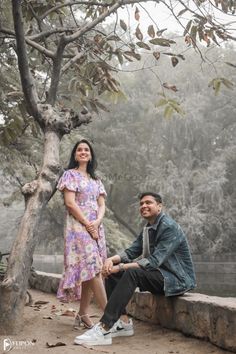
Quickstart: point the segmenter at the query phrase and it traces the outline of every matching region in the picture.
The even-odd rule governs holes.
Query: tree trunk
[[[45,133],[43,166],[37,180],[27,184],[22,188],[26,198],[26,208],[18,232],[17,236],[13,244],[10,256],[8,262],[8,266],[6,274],[2,283],[0,283],[0,334],[14,334],[18,333],[23,324],[23,313],[29,276],[33,258],[33,254],[37,241],[35,230],[38,226],[43,209],[47,203],[54,189],[58,179],[60,171],[59,158],[59,148],[60,138],[59,134],[53,131],[48,131]]]

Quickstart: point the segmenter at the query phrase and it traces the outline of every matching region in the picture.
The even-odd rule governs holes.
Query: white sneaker
[[[111,332],[109,331],[105,331],[102,327],[100,323],[98,323],[91,329],[87,331],[82,335],[76,337],[74,341],[75,344],[82,344],[94,346],[97,345],[108,345],[112,344]]]
[[[129,322],[127,323],[119,319],[113,326],[111,329],[111,335],[112,339],[114,337],[131,336],[134,335],[134,332],[132,319],[129,319]]]

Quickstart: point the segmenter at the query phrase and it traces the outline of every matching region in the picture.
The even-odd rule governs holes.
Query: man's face
[[[162,208],[162,204],[157,202],[153,196],[146,195],[148,196],[144,196],[140,201],[140,210],[141,216],[149,221],[154,221],[158,214],[159,215],[160,213]]]

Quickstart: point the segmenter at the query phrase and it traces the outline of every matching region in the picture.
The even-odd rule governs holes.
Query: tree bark
[[[13,244],[11,252],[8,261],[8,266],[6,274],[2,283],[0,283],[0,334],[2,335],[18,333],[23,323],[22,319],[26,296],[29,275],[33,258],[33,254],[37,241],[36,235],[34,232],[38,226],[43,208],[47,203],[54,189],[60,173],[59,156],[59,149],[60,137],[58,133],[53,131],[46,131],[44,145],[44,158],[42,167],[38,179],[24,186],[23,190],[26,200],[26,205],[25,212],[20,225],[17,236]]]

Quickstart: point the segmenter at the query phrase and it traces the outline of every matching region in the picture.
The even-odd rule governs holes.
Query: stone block
[[[142,292],[136,291],[128,306],[128,312],[134,317],[138,319],[161,325],[167,328],[178,330],[187,335],[207,340],[221,348],[236,352],[236,298],[225,298],[193,293],[189,293],[182,296],[174,297],[155,296],[148,292]]]

